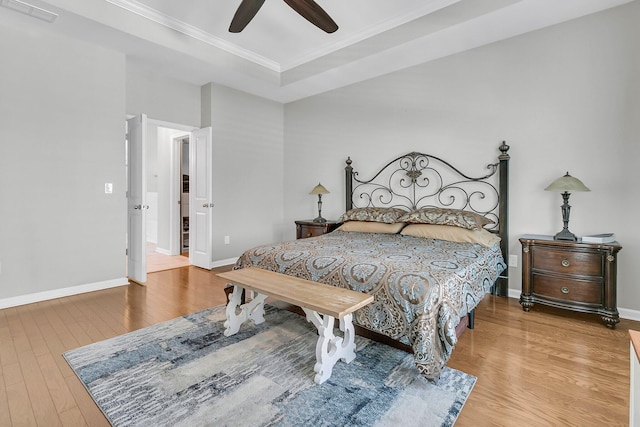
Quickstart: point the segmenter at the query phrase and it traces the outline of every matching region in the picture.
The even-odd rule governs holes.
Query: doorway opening
[[[149,120],[147,160],[147,198],[149,206],[146,238],[147,242],[146,247],[147,273],[191,265],[189,258],[189,156],[189,147],[190,129],[177,125]]]
[[[127,144],[127,155],[128,191],[127,274],[130,280],[139,283],[146,283],[146,273],[188,265],[209,269],[212,250],[211,233],[212,207],[210,190],[212,129],[210,127],[202,129],[149,119],[142,114],[128,119]],[[196,194],[203,194],[202,199],[194,198]]]

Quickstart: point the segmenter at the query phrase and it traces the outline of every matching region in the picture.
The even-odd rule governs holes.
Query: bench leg
[[[239,330],[242,323],[248,319],[252,319],[255,324],[260,324],[264,322],[264,305],[267,295],[257,293],[250,291],[252,300],[247,303],[242,303],[243,288],[235,285],[234,289],[230,296],[226,309],[226,320],[224,324],[225,328],[224,335],[229,336],[236,334]]]
[[[356,358],[355,349],[355,332],[352,320],[352,314],[349,314],[340,319],[340,329],[343,333],[343,337],[336,337],[333,332],[334,330],[334,317],[326,315],[322,316],[315,311],[304,308],[303,309],[307,316],[307,320],[313,323],[318,330],[319,336],[316,346],[316,363],[313,368],[316,373],[314,380],[317,384],[321,384],[331,376],[333,367],[339,358],[345,363],[349,363]]]

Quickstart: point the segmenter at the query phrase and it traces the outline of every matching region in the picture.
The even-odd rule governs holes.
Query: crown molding
[[[281,72],[281,67],[279,63],[271,60],[252,51],[240,47],[234,44],[213,35],[189,24],[132,0],[103,0],[109,3],[154,22],[210,45],[274,71]]]
[[[339,50],[355,44],[404,24],[411,21],[457,3],[462,0],[432,0],[426,2],[421,8],[399,15],[389,20],[376,24],[370,26],[360,31],[354,33],[350,36],[316,50],[300,57],[286,64],[281,64],[281,70],[284,72],[311,61]]]

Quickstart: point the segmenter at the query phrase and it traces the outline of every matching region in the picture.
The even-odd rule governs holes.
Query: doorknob
[[[204,206],[202,207],[206,208],[210,208],[214,207],[214,204],[213,203],[209,203],[209,204],[206,203],[202,205]]]
[[[142,205],[134,205],[134,210],[142,209]]]

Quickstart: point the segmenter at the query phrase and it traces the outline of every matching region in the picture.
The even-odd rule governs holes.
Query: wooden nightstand
[[[296,238],[298,239],[319,236],[330,232],[334,230],[343,223],[335,221],[317,222],[313,222],[313,220],[299,220],[295,221],[296,227]]]
[[[522,292],[520,298],[520,303],[525,311],[529,311],[536,302],[555,307],[600,315],[605,326],[613,328],[619,321],[616,298],[617,254],[622,248],[617,242],[598,244],[556,240],[552,236],[526,235],[519,239],[522,245]]]

